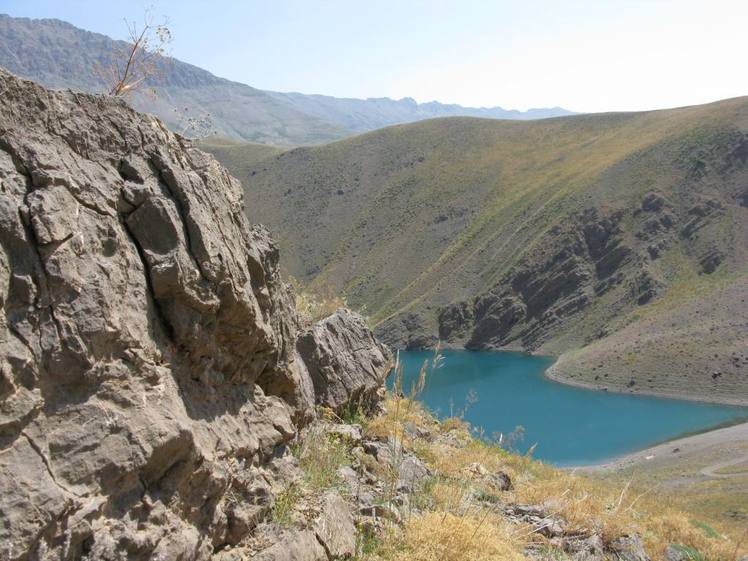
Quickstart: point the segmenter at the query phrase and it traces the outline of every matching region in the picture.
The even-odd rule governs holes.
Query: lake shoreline
[[[557,354],[545,352],[529,351],[513,344],[492,349],[475,350],[467,349],[459,344],[448,344],[441,347],[441,350],[455,350],[471,352],[515,352],[538,357],[551,359],[555,361],[546,369],[544,376],[551,381],[570,386],[597,391],[629,395],[635,395],[655,397],[702,403],[744,407],[748,407],[748,398],[722,399],[685,392],[660,391],[656,390],[644,390],[636,387],[628,388],[588,382],[572,379],[554,371],[555,362],[559,359],[562,353]]]
[[[565,466],[558,468],[565,470],[577,470],[590,473],[615,472],[636,465],[645,466],[648,457],[658,457],[660,462],[673,466],[683,461],[678,455],[666,456],[663,451],[678,448],[697,446],[719,447],[731,444],[736,436],[748,442],[748,400],[744,399],[725,400],[721,399],[711,399],[707,397],[686,393],[633,389],[614,387],[574,380],[554,372],[553,367],[559,355],[539,352],[529,352],[523,349],[507,348],[496,349],[496,352],[514,352],[555,360],[542,375],[551,382],[593,391],[636,396],[644,396],[685,401],[697,403],[712,404],[746,407],[746,418],[692,433],[684,434],[652,444],[636,451],[629,452],[614,458],[595,463],[575,466]],[[468,350],[463,347],[447,346],[447,350]],[[740,454],[737,450],[734,454],[735,458],[739,458]]]
[[[685,392],[675,392],[622,388],[614,386],[606,386],[602,384],[594,384],[571,379],[552,371],[554,365],[551,365],[544,374],[546,378],[554,382],[566,385],[597,391],[621,394],[626,395],[633,395],[655,397],[700,403],[744,407],[748,408],[748,399],[743,398],[729,399],[717,399],[689,393]],[[558,358],[553,356],[540,354],[532,356],[546,356],[552,358]]]
[[[719,447],[734,443],[736,437],[748,442],[748,420],[742,419],[734,422],[666,440],[603,462],[576,466],[565,466],[559,469],[578,471],[584,473],[613,473],[627,468],[642,467],[652,459],[658,458],[660,463],[668,467],[678,465],[684,461],[680,455],[672,455],[672,449]],[[691,394],[651,391],[610,387],[573,380],[553,372],[553,364],[543,373],[546,378],[556,383],[592,390],[630,395],[642,395],[695,402],[746,407],[746,416],[748,419],[748,400],[742,399],[728,400],[710,399]],[[733,455],[735,459],[743,458],[738,450]],[[667,456],[666,451],[670,451],[672,456]]]
[[[731,424],[748,422],[748,409],[738,406],[637,395],[632,392],[606,392],[580,385],[560,383],[544,374],[553,365],[554,357],[517,351],[473,352],[462,349],[444,349],[444,367],[429,374],[424,393],[420,398],[435,414],[453,415],[456,404],[459,411],[464,397],[468,421],[488,434],[507,433],[520,424],[528,438],[542,443],[541,460],[560,466],[595,465],[670,440],[681,438],[692,433],[708,431]],[[406,375],[415,376],[423,361],[433,356],[433,350],[406,351],[400,356],[406,366]],[[481,394],[492,396],[490,400],[480,399]]]
[[[745,456],[745,452],[738,449],[738,443],[748,445],[748,422],[742,422],[730,426],[718,428],[666,441],[614,459],[595,464],[576,466],[569,466],[561,469],[591,474],[615,473],[624,470],[642,467],[656,463],[658,468],[678,465],[684,462],[687,457],[699,454],[703,454],[716,448],[729,456],[725,464],[731,463],[730,456],[740,462]]]

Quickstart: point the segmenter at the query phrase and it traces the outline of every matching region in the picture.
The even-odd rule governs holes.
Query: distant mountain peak
[[[222,137],[266,144],[283,145],[320,144],[391,125],[447,116],[468,116],[505,119],[526,119],[552,117],[573,114],[561,108],[535,109],[526,112],[508,111],[501,108],[472,108],[432,101],[420,104],[410,96],[395,100],[385,97],[361,99],[341,98],[318,94],[286,93],[259,90],[244,84],[217,77],[208,71],[176,59],[168,59],[158,77],[151,80],[150,86],[156,89],[157,97],[141,95],[131,99],[135,107],[158,116],[177,132],[184,132],[182,111],[174,109],[187,107],[191,115],[210,115],[215,132]],[[50,88],[67,88],[98,93],[106,88],[93,69],[95,65],[107,60],[122,43],[101,34],[80,29],[63,20],[18,18],[0,13],[0,65],[22,77],[34,80]]]

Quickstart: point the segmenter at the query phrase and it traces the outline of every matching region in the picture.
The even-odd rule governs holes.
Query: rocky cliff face
[[[682,156],[683,178],[674,193],[652,190],[624,203],[591,206],[544,232],[533,248],[511,263],[509,270],[476,296],[441,307],[437,315],[439,340],[472,349],[514,348],[559,354],[559,360],[548,373],[556,379],[601,389],[661,394],[739,404],[746,404],[745,336],[746,248],[748,225],[742,199],[748,174],[748,134],[736,133],[715,140],[709,152],[697,149]],[[398,324],[383,339],[400,346]]]
[[[325,353],[298,353],[296,315],[278,271],[278,250],[262,227],[248,227],[240,186],[217,162],[166,130],[159,120],[134,112],[121,100],[49,91],[0,71],[0,349],[0,548],[8,560],[43,559],[207,559],[215,551],[243,540],[271,506],[274,474],[296,432],[333,393],[339,406],[350,396],[371,400],[387,375],[389,355],[354,314],[340,313],[334,321],[336,350],[345,352],[346,360],[328,364]],[[315,346],[336,353],[314,328],[302,338],[302,350]],[[330,392],[337,375],[344,376],[346,393]]]
[[[524,348],[535,349],[552,335],[563,322],[604,295],[615,286],[628,282],[639,301],[645,301],[653,296],[655,284],[647,274],[632,248],[625,242],[621,223],[625,213],[619,211],[603,215],[596,209],[589,209],[567,224],[553,228],[534,254],[521,262],[492,289],[470,301],[456,303],[442,309],[439,315],[439,338],[450,343],[463,342],[466,347],[476,349],[506,346],[516,341]],[[633,279],[639,270],[641,278]]]

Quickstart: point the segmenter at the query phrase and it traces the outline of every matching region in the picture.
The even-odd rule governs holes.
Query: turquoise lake
[[[518,451],[523,452],[537,442],[534,458],[560,466],[592,464],[611,459],[685,434],[704,430],[742,419],[748,420],[748,408],[735,407],[582,389],[550,381],[542,374],[553,363],[552,359],[511,352],[476,352],[457,350],[442,351],[443,361],[441,368],[429,372],[425,389],[419,398],[438,418],[453,415],[464,409],[470,392],[477,396],[477,401],[467,408],[463,417],[475,427],[481,427],[486,436],[511,433],[518,426],[524,427],[524,439],[515,446]],[[407,391],[412,385],[424,360],[433,358],[433,353],[426,351],[406,351],[399,354],[404,369],[403,388]]]

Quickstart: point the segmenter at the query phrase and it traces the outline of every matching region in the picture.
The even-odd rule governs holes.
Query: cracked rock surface
[[[372,398],[377,399],[377,390],[382,387],[381,371],[390,361],[392,357],[388,348],[377,341],[362,317],[346,309],[341,309],[314,325],[299,337],[298,347],[304,361],[308,366],[319,404],[339,412],[350,404],[358,405],[367,410],[371,410]]]
[[[313,418],[315,405],[329,400],[316,379],[297,352],[297,315],[278,272],[278,251],[265,229],[247,224],[240,185],[217,162],[165,128],[158,119],[135,112],[122,100],[64,92],[52,92],[0,70],[0,445],[0,538],[4,559],[128,559],[201,560],[244,539],[271,508],[276,465],[299,427]],[[373,398],[388,372],[387,356],[360,319],[348,311],[349,318],[336,324],[339,345],[351,345],[346,361],[324,370],[330,387],[342,376],[348,396]]]

